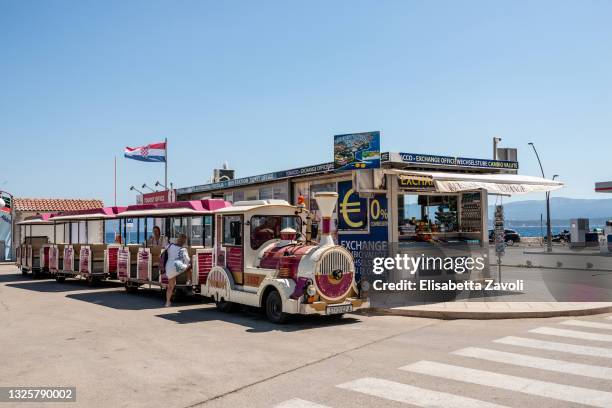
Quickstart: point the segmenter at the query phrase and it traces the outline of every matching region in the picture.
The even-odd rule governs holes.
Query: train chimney
[[[320,192],[313,194],[321,213],[322,220],[321,237],[319,241],[321,246],[334,245],[331,235],[331,221],[334,209],[337,201],[338,195],[336,192]]]

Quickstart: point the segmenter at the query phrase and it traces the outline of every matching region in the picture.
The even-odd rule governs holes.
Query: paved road
[[[272,326],[253,310],[227,315],[219,313],[210,304],[195,302],[164,309],[160,295],[152,290],[130,295],[111,283],[92,289],[79,282],[59,283],[20,277],[12,267],[2,266],[0,270],[0,362],[0,386],[77,386],[77,402],[65,406],[240,407],[375,407],[379,406],[508,407],[612,406],[612,316],[603,315],[575,318],[530,319],[495,321],[446,321],[386,316],[352,316],[338,321],[322,318],[302,318],[287,326]]]

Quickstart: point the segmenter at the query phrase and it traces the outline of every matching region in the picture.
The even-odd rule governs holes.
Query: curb
[[[608,313],[612,312],[612,305],[581,309],[550,310],[544,311],[461,311],[430,310],[420,309],[402,309],[372,308],[364,309],[362,313],[369,313],[385,315],[411,317],[430,318],[444,320],[469,319],[474,320],[509,319],[530,318],[544,318],[566,316],[582,316]]]

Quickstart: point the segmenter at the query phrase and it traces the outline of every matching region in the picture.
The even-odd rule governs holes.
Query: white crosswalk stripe
[[[499,408],[504,406],[475,399],[455,395],[447,393],[434,391],[400,383],[377,378],[366,377],[353,381],[338,385],[337,387],[362,393],[394,401],[405,403],[422,407],[474,408]]]
[[[573,338],[577,339],[598,341],[607,342],[612,342],[612,335],[587,332],[572,330],[552,328],[553,327],[540,327],[528,331],[532,333],[549,335],[556,336]]]
[[[494,390],[498,389],[517,393],[517,407],[528,397],[518,398],[520,394],[557,401],[558,404],[578,404],[604,408],[612,407],[612,392],[589,388],[589,378],[612,381],[612,367],[608,359],[612,359],[612,347],[604,343],[599,347],[581,344],[583,340],[597,342],[612,343],[612,324],[589,320],[569,319],[558,323],[562,327],[544,326],[528,330],[529,333],[558,337],[559,342],[530,337],[508,336],[492,340],[497,349],[482,347],[468,347],[453,351],[449,354],[467,358],[456,364],[452,364],[423,360],[398,368],[401,370],[439,378],[442,385],[444,379],[481,386],[485,391],[485,400],[495,395]],[[432,408],[507,408],[506,406],[480,399],[468,393],[469,388],[461,387],[450,388],[456,393],[438,391],[421,387],[418,376],[409,385],[384,378],[364,377],[336,385],[337,388],[380,399],[376,406],[384,406],[384,402],[408,404],[412,406]],[[524,377],[503,373],[504,365],[524,367],[528,369],[539,370],[540,375],[546,371],[570,375],[572,385],[553,382],[533,379],[528,371]],[[293,398],[275,405],[274,408],[331,408],[325,405],[298,398]],[[586,356],[604,359],[597,365],[567,361],[568,355]],[[465,367],[470,362],[480,362],[481,366],[487,362],[499,363],[503,365],[490,365],[488,369],[477,369]],[[548,351],[546,357],[535,356],[536,350]],[[593,329],[587,332],[579,328]],[[612,321],[612,315],[605,318]]]
[[[474,369],[429,361],[421,361],[399,368],[408,371],[453,380],[508,390],[568,402],[604,408],[612,407],[612,393],[579,387],[502,374],[494,372]]]
[[[274,408],[330,408],[330,407],[305,400],[297,398],[295,398],[282,402],[274,406]]]
[[[452,354],[507,364],[558,372],[562,373],[603,379],[612,380],[612,368],[571,362],[546,358],[532,356],[489,349],[473,347],[469,347],[453,352]]]
[[[572,326],[590,328],[601,329],[605,329],[612,330],[612,324],[589,321],[583,320],[568,320],[560,323],[560,324]]]
[[[612,349],[608,349],[600,347],[578,345],[572,344],[553,342],[521,337],[508,336],[506,337],[494,340],[494,343],[545,350],[557,351],[565,353],[605,358],[612,358]]]

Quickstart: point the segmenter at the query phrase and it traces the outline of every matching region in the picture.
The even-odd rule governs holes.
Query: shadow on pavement
[[[20,273],[22,272],[17,272],[19,273],[11,274],[4,274],[0,275],[0,283],[21,282],[31,281],[33,279],[29,276],[25,276]]]
[[[6,287],[11,287],[39,292],[52,293],[62,292],[81,291],[85,289],[96,289],[85,285],[77,285],[66,283],[58,283],[53,280],[36,280],[36,281],[17,283],[7,284]]]
[[[224,313],[219,311],[213,307],[202,309],[193,309],[179,310],[178,312],[156,315],[158,317],[181,324],[196,323],[214,321],[221,321],[247,327],[247,332],[254,333],[275,331],[290,332],[294,332],[330,326],[337,326],[359,323],[361,321],[356,318],[346,315],[342,317],[312,315],[308,316],[304,315],[296,315],[291,317],[287,324],[281,325],[274,324],[268,321],[264,315],[256,309],[246,307],[241,310],[234,313]]]
[[[67,292],[87,290],[92,290],[117,287],[121,283],[110,281],[106,281],[100,282],[93,286],[88,286],[85,280],[76,280],[68,279],[64,282],[60,283],[50,279],[39,279],[33,280],[30,278],[26,278],[27,281],[23,281],[19,283],[10,283],[5,286],[12,287],[40,292],[52,293],[61,292]]]
[[[165,300],[159,290],[152,290],[140,289],[137,293],[131,294],[122,289],[114,291],[95,291],[68,295],[65,297],[91,303],[98,305],[120,310],[131,310],[160,309],[164,307]],[[187,305],[192,305],[201,304],[202,300],[196,297],[180,299],[174,304]]]

